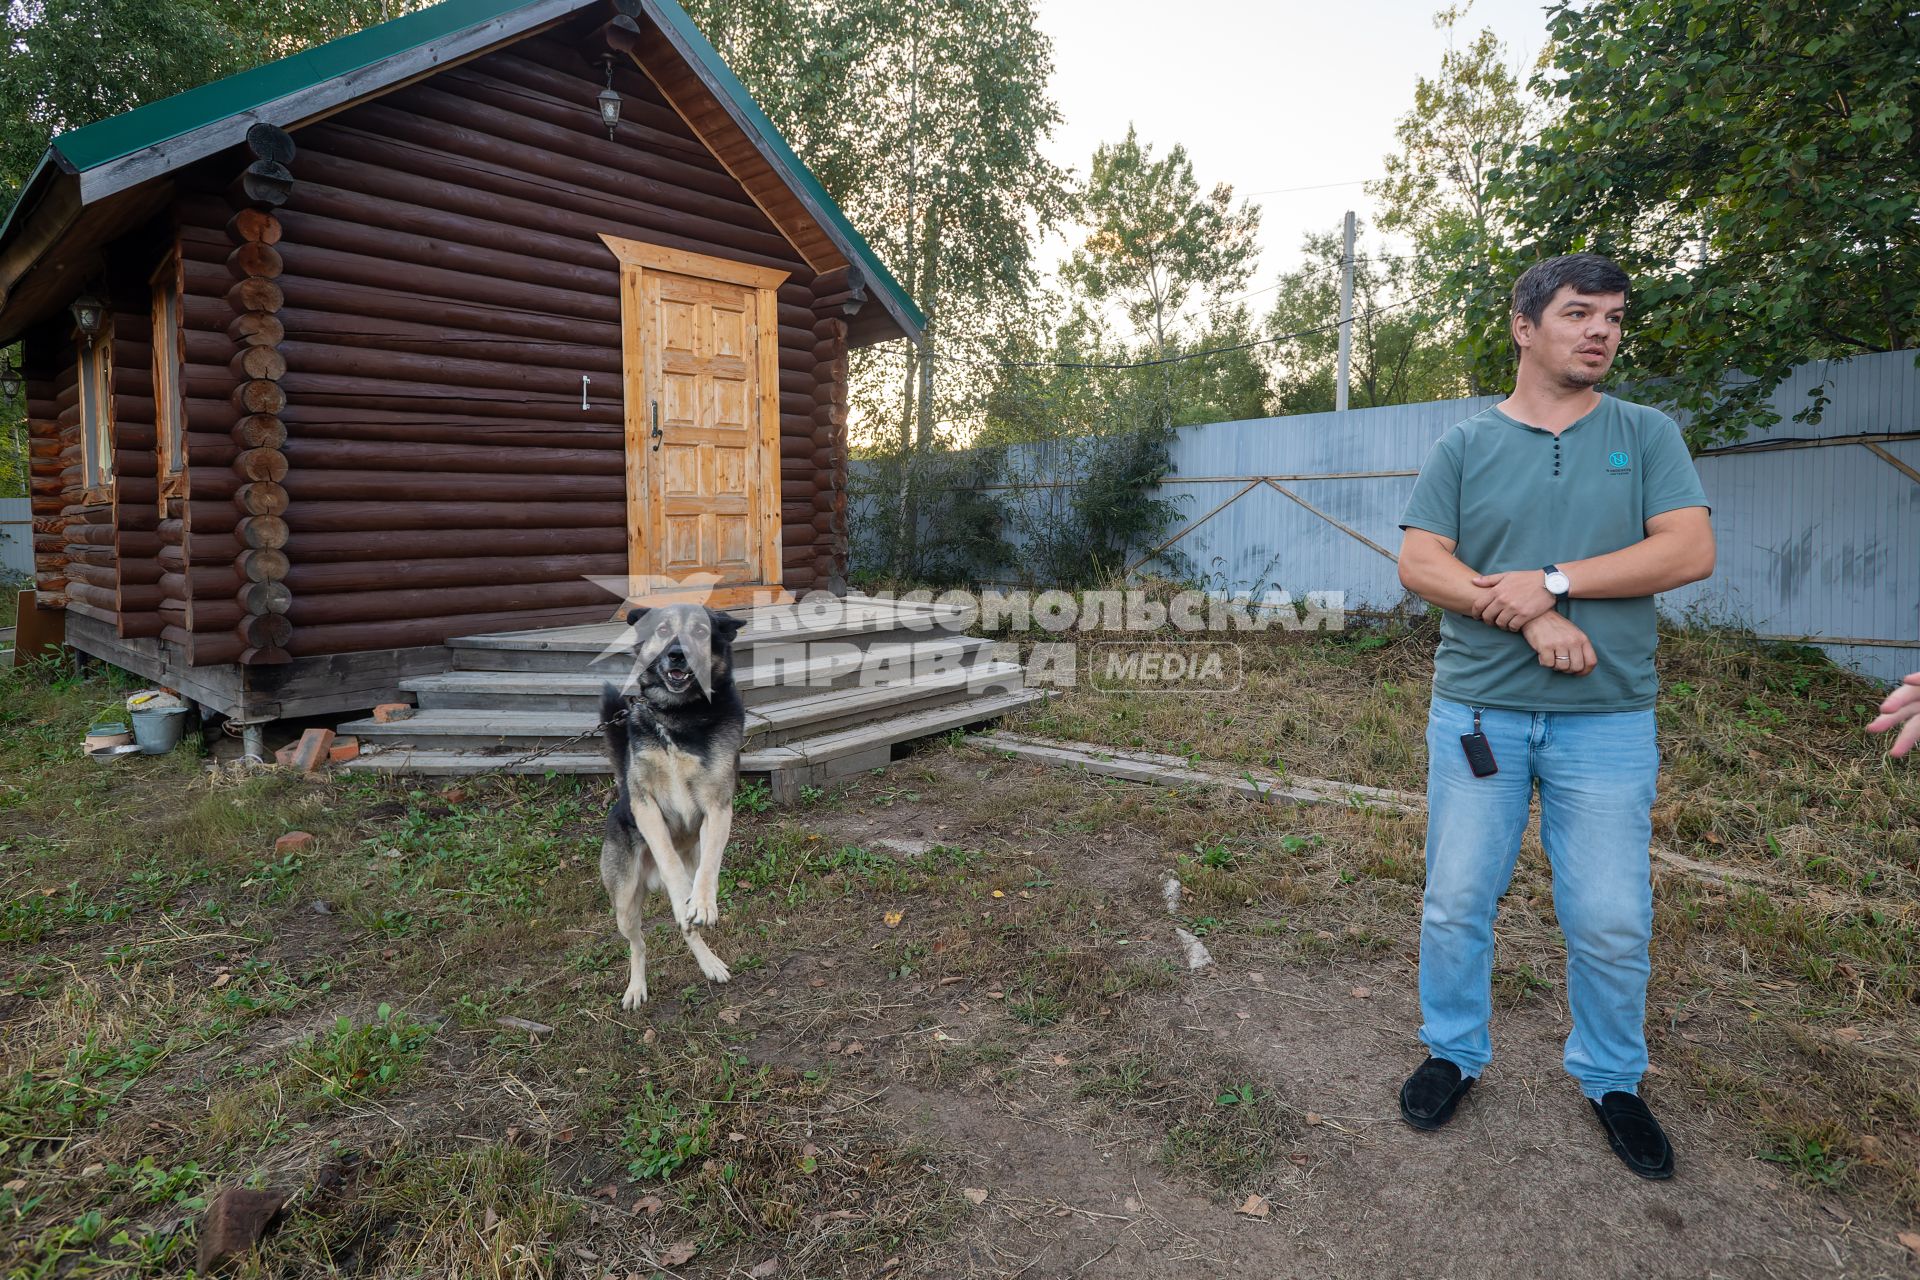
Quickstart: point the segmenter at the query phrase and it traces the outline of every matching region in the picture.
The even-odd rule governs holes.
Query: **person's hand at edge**
[[[1865,726],[1868,733],[1883,733],[1903,725],[1890,747],[1889,756],[1896,758],[1904,756],[1920,742],[1920,672],[1914,672],[1905,677],[1904,681],[1879,706],[1880,715]]]

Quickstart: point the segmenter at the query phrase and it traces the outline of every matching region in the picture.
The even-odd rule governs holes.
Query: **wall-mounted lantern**
[[[613,60],[611,56],[602,60],[605,70],[606,87],[596,96],[601,117],[607,129],[610,142],[614,138],[615,130],[621,116],[622,98],[612,85],[613,71]]]
[[[77,329],[85,338],[90,347],[100,331],[104,316],[104,304],[88,292],[75,299],[70,308]]]
[[[0,394],[10,401],[20,395],[23,385],[22,377],[20,372],[10,361],[3,366],[0,366]]]

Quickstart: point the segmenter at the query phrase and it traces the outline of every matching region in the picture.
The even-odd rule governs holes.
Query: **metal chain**
[[[629,713],[624,709],[614,715],[601,720],[590,728],[552,745],[545,746],[506,762],[474,777],[485,777],[495,774],[503,774],[516,767],[555,753],[601,733],[610,726],[623,722]]]

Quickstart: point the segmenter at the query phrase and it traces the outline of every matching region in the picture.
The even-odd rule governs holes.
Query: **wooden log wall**
[[[285,652],[300,656],[436,643],[466,632],[606,618],[616,601],[582,576],[627,573],[619,267],[601,232],[790,271],[779,298],[783,582],[800,592],[844,578],[844,323],[817,313],[814,272],[638,70],[623,58],[614,79],[626,103],[616,139],[609,141],[594,104],[603,83],[596,47],[551,34],[458,67],[298,131],[290,186],[271,233],[233,234],[206,196],[181,197],[192,494],[169,571],[192,604],[166,634],[193,637],[195,661],[233,661],[233,629],[284,602]],[[252,535],[270,521],[284,525],[284,548]]]
[[[231,617],[241,664],[268,665],[290,662],[292,593],[285,580],[291,564],[284,551],[290,535],[284,517],[291,499],[282,482],[287,476],[284,378],[288,367],[284,351],[283,294],[277,282],[284,269],[277,248],[284,231],[274,211],[285,202],[293,180],[294,144],[282,130],[258,123],[249,130],[246,143],[253,159],[227,194],[235,210],[224,227],[232,247],[224,264],[233,282],[225,297],[235,316],[226,329],[234,350],[226,368],[233,385],[228,397],[236,418],[229,436],[237,449],[220,487],[228,490],[235,517],[231,537],[238,545],[229,575],[209,572],[208,624]],[[220,595],[230,589],[230,609],[218,607]]]
[[[234,663],[244,649],[235,631],[234,590],[208,578],[204,570],[231,571],[242,548],[233,533],[238,518],[229,505],[236,488],[231,466],[244,448],[235,435],[241,416],[233,404],[235,339],[228,334],[237,317],[228,296],[238,285],[226,263],[235,248],[225,228],[234,212],[220,182],[210,179],[183,193],[175,202],[182,281],[181,311],[183,364],[180,373],[185,415],[186,499],[172,505],[159,531],[161,539],[163,641],[183,648],[194,666]]]
[[[153,340],[150,293],[145,273],[160,264],[140,262],[114,290],[111,360],[114,467],[112,521],[115,532],[110,565],[95,571],[95,581],[110,593],[105,599],[120,637],[155,637],[163,630],[159,608],[162,599],[156,537],[159,528],[156,405],[152,376]]]
[[[77,364],[71,345],[43,329],[28,334],[21,348],[28,435],[30,500],[35,565],[35,587],[39,603],[49,607],[67,607],[72,545],[111,547],[110,526],[101,521],[96,529],[92,511],[80,508],[79,438],[77,409],[63,417],[62,406],[77,405]]]
[[[815,351],[814,469],[821,482],[815,493],[813,524],[815,529],[816,571],[821,586],[840,594],[845,592],[849,549],[846,488],[849,458],[847,430],[848,342],[847,304],[851,294],[859,291],[857,278],[849,289],[849,272],[844,270],[819,276],[815,282]]]
[[[147,321],[109,304],[115,327],[109,412],[115,416],[115,467],[128,466],[104,501],[90,501],[85,485],[79,389],[79,351],[74,341],[56,335],[62,326],[57,319],[29,336],[23,347],[30,458],[30,491],[36,561],[35,580],[40,602],[93,618],[123,634],[144,634],[142,614],[151,614],[157,604],[156,575],[146,577],[125,594],[125,604],[136,616],[124,624],[121,573],[122,534],[116,523],[116,489],[136,499],[144,491],[150,512],[154,501],[152,461],[142,468],[134,454],[143,438],[151,443],[150,398],[143,413],[140,401],[150,377],[131,377],[128,362],[146,352]],[[125,347],[121,346],[120,325],[126,325]]]

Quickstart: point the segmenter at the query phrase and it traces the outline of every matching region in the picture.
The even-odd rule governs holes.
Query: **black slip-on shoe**
[[[1673,1177],[1675,1156],[1663,1130],[1640,1097],[1623,1091],[1611,1091],[1598,1100],[1588,1099],[1595,1115],[1606,1132],[1612,1149],[1634,1174],[1650,1180],[1663,1180]]]
[[[1474,1077],[1464,1077],[1456,1064],[1443,1058],[1429,1057],[1404,1083],[1400,1092],[1400,1111],[1406,1122],[1417,1129],[1431,1131],[1443,1127],[1451,1118],[1458,1104],[1474,1084]]]

